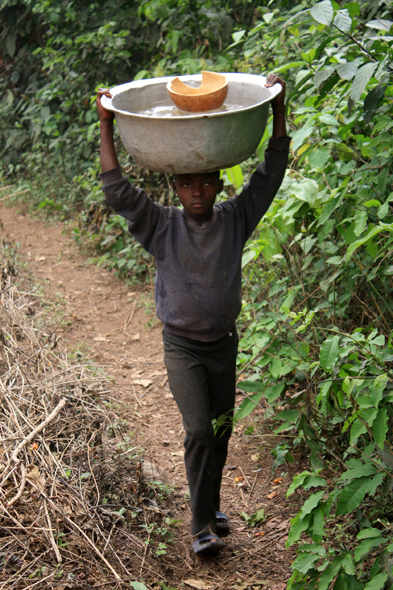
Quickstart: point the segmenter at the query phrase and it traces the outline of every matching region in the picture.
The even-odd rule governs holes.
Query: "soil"
[[[181,418],[169,389],[164,365],[160,322],[155,318],[153,286],[129,286],[111,273],[88,262],[87,255],[79,250],[63,223],[50,223],[29,215],[26,203],[11,208],[0,202],[0,220],[9,239],[20,244],[20,254],[37,287],[43,290],[44,301],[54,315],[57,335],[74,355],[94,359],[112,378],[112,398],[127,422],[135,444],[144,449],[143,469],[146,477],[175,488],[166,507],[170,518],[182,521],[172,526],[173,542],[167,542],[166,554],[155,555],[157,544],[146,547],[128,568],[136,577],[152,587],[163,579],[169,588],[234,589],[259,588],[284,589],[290,576],[294,552],[285,548],[290,519],[299,511],[300,499],[296,494],[286,499],[286,491],[295,473],[301,470],[298,463],[284,464],[273,474],[270,450],[277,442],[272,435],[273,426],[263,418],[263,409],[254,413],[236,428],[231,440],[222,486],[222,510],[228,514],[231,522],[231,534],[225,538],[226,546],[216,557],[196,558],[191,549],[190,512],[183,459],[183,431]],[[243,511],[250,516],[263,507],[266,519],[250,527],[240,515]],[[238,403],[243,399],[240,391]]]

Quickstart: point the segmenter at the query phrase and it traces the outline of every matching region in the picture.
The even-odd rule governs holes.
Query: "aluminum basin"
[[[104,108],[114,111],[121,138],[127,151],[137,163],[153,171],[177,174],[209,172],[234,166],[247,159],[256,151],[265,129],[268,112],[269,103],[281,90],[281,85],[277,84],[270,88],[265,87],[266,77],[248,74],[226,73],[228,84],[228,95],[223,107],[231,110],[190,113],[175,110],[175,115],[161,116],[142,113],[158,106],[171,104],[165,85],[174,77],[165,77],[136,81],[120,85],[111,89],[112,98],[102,97],[101,101]],[[185,83],[197,85],[201,83],[201,74],[180,77]]]

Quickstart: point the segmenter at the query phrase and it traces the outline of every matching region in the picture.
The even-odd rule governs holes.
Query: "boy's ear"
[[[176,184],[175,180],[172,180],[171,186],[173,191],[176,193]]]
[[[220,179],[218,185],[218,189],[217,194],[221,193],[223,189],[223,179]]]

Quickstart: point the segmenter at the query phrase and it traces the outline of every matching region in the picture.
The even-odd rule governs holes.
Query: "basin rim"
[[[218,112],[211,112],[191,113],[183,115],[160,116],[146,115],[118,109],[113,106],[112,102],[114,97],[121,93],[133,88],[143,88],[155,84],[166,84],[174,79],[178,77],[185,82],[191,80],[201,81],[201,74],[162,77],[143,79],[126,83],[113,87],[110,91],[112,95],[112,100],[103,94],[101,101],[104,108],[125,116],[153,120],[184,120],[208,118],[227,116],[236,113],[250,111],[271,100],[280,93],[282,89],[281,84],[278,83],[271,87],[265,88],[266,77],[261,75],[237,73],[221,73],[226,76],[229,84],[231,81],[236,82],[254,82],[254,84],[263,88],[270,93],[266,98],[250,106],[235,110]]]

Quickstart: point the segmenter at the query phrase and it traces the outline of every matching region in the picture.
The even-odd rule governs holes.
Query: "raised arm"
[[[272,136],[273,138],[284,137],[288,134],[286,133],[285,112],[285,82],[275,74],[271,73],[267,77],[265,85],[267,87],[272,87],[277,83],[281,84],[282,88],[281,92],[274,98],[271,102],[273,113],[273,129]]]
[[[108,89],[99,89],[97,93],[96,104],[100,122],[100,136],[101,140],[100,147],[100,163],[102,172],[106,172],[118,167],[119,165],[114,145],[113,136],[113,129],[114,113],[105,109],[104,108],[101,103],[101,97],[104,95],[110,98],[111,95]]]

